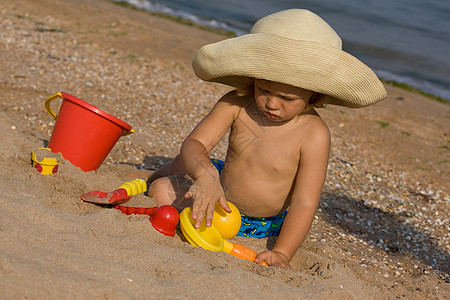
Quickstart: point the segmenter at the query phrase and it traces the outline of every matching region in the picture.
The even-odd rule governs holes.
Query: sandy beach
[[[227,37],[102,0],[2,0],[0,4],[0,160],[2,171],[0,182],[0,299],[378,299],[450,299],[450,183],[450,106],[388,85],[388,100],[360,110],[329,106],[318,111],[330,128],[332,144],[327,180],[310,234],[291,262],[296,271],[262,266],[236,258],[224,252],[217,253],[188,245],[179,229],[173,238],[155,230],[146,215],[127,215],[116,209],[83,202],[79,196],[93,190],[112,191],[131,178],[134,171],[155,169],[174,158],[185,137],[229,87],[200,81],[192,72],[191,59],[201,46]],[[57,92],[65,92],[84,100],[132,125],[136,133],[120,138],[97,172],[85,172],[63,159],[55,176],[39,174],[31,165],[31,153],[48,144],[55,124],[54,119],[45,111],[44,101]],[[275,240],[234,237],[233,241],[247,246],[258,252],[270,248]],[[154,207],[155,201],[139,193],[127,205]],[[224,158],[227,144],[225,139],[212,152],[213,157]],[[57,113],[61,101],[56,100],[51,105]]]

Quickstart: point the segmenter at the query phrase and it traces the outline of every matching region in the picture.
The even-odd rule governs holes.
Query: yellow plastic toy
[[[53,153],[50,148],[38,148],[38,150],[32,153],[31,158],[32,162],[32,166],[40,173],[44,175],[54,175],[58,170],[58,165],[60,164],[62,157],[61,153]]]
[[[227,202],[232,211],[231,213],[227,213],[220,205],[218,202],[216,202],[214,214],[212,222],[223,238],[227,239],[231,239],[235,237],[239,231],[241,226],[241,217],[240,213],[238,209],[235,205],[230,202]]]
[[[83,201],[98,204],[103,204],[114,205],[121,204],[126,202],[130,199],[132,195],[136,195],[147,191],[147,185],[145,180],[139,178],[126,182],[121,185],[114,191],[109,193],[105,192],[97,191],[91,191],[80,196]]]
[[[205,220],[203,220],[199,229],[195,229],[194,225],[196,221],[191,218],[192,213],[192,209],[189,207],[184,209],[180,215],[180,227],[183,234],[186,239],[191,245],[195,247],[199,246],[205,249],[215,252],[219,252],[223,251],[239,258],[249,260],[253,262],[257,255],[255,251],[243,245],[236,243],[232,243],[222,237],[219,231],[215,226],[213,221],[212,227],[206,227]],[[258,264],[268,266],[264,261]]]
[[[127,191],[128,196],[135,195],[140,194],[138,193],[143,193],[147,191],[147,184],[145,180],[138,178],[130,181],[126,182],[119,186],[118,190],[119,189],[123,188],[124,189]]]
[[[194,228],[195,220],[191,218],[192,213],[192,209],[189,207],[184,209],[180,215],[180,227],[184,236],[189,243],[194,247],[199,246],[205,249],[215,252],[219,252],[223,251],[224,245],[224,240],[220,233],[213,224],[211,227],[206,227],[204,219],[201,224],[199,229]]]

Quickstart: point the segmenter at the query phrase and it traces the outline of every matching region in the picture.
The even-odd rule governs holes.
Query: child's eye
[[[281,98],[285,101],[292,101],[297,99],[292,97],[286,96],[282,96]]]

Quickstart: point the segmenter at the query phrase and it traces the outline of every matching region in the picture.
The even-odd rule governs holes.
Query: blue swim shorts
[[[238,236],[250,237],[261,238],[273,236],[278,236],[287,213],[287,209],[286,211],[279,215],[269,217],[261,218],[251,217],[241,214],[241,227],[237,235]]]
[[[219,175],[222,171],[224,166],[224,161],[216,159],[211,159],[212,164],[215,166],[219,173]]]
[[[261,218],[251,217],[241,214],[241,226],[240,230],[237,235],[238,236],[250,237],[261,238],[272,236],[278,236],[281,230],[281,227],[284,221],[287,211],[282,213],[282,214],[270,217]],[[224,166],[224,161],[216,159],[211,159],[211,161],[216,168],[220,174]]]

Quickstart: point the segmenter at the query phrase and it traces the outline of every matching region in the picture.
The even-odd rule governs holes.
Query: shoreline
[[[188,26],[192,26],[196,28],[221,35],[222,35],[228,38],[237,36],[235,32],[215,28],[193,22],[190,20],[180,17],[170,15],[170,14],[152,11],[137,7],[133,5],[126,1],[122,1],[110,0],[114,4],[126,8],[140,10],[148,13],[153,16],[164,18],[171,20],[180,24]],[[379,77],[384,83],[393,86],[403,89],[406,91],[417,93],[421,95],[431,99],[445,104],[450,105],[450,98],[446,99],[436,95],[426,92],[419,88],[404,82],[400,82],[395,80],[389,80],[382,77]]]
[[[216,28],[201,24],[193,22],[185,18],[180,17],[160,12],[147,10],[137,7],[126,1],[109,0],[114,4],[125,8],[138,10],[149,13],[150,15],[161,18],[170,20],[179,24],[196,28],[202,30],[220,35],[227,37],[235,37],[236,35],[234,32]]]
[[[403,89],[403,90],[419,94],[423,96],[432,100],[434,100],[447,105],[450,105],[450,99],[445,99],[441,97],[425,92],[420,89],[402,82],[399,82],[391,80],[386,80],[380,77],[380,79],[383,83],[396,87]]]
[[[4,63],[0,65],[0,149],[3,172],[0,202],[3,216],[0,220],[0,292],[6,299],[31,298],[185,299],[203,298],[222,299],[224,295],[235,298],[388,299],[406,298],[447,299],[450,292],[450,241],[448,235],[450,204],[449,162],[450,133],[448,127],[450,106],[392,86],[386,86],[390,98],[375,105],[359,110],[330,106],[318,111],[332,132],[332,147],[326,184],[309,236],[291,262],[297,272],[259,266],[223,253],[215,253],[188,245],[179,231],[174,237],[167,237],[153,229],[147,217],[123,214],[119,211],[81,201],[80,195],[93,190],[111,191],[129,179],[124,175],[139,169],[155,169],[171,159],[178,153],[181,142],[194,126],[229,88],[199,81],[191,71],[190,62],[198,47],[224,37],[112,4],[110,0],[43,0],[39,3],[29,0],[7,0],[0,3],[0,49]],[[132,125],[136,132],[119,140],[98,171],[86,173],[64,160],[55,176],[43,176],[31,167],[30,154],[50,139],[55,122],[44,110],[45,98],[62,91],[82,99]],[[273,240],[235,237],[234,241],[260,252],[272,246]],[[143,195],[136,195],[129,204],[151,207],[154,200]],[[222,159],[226,151],[226,141],[222,141],[211,155]]]

